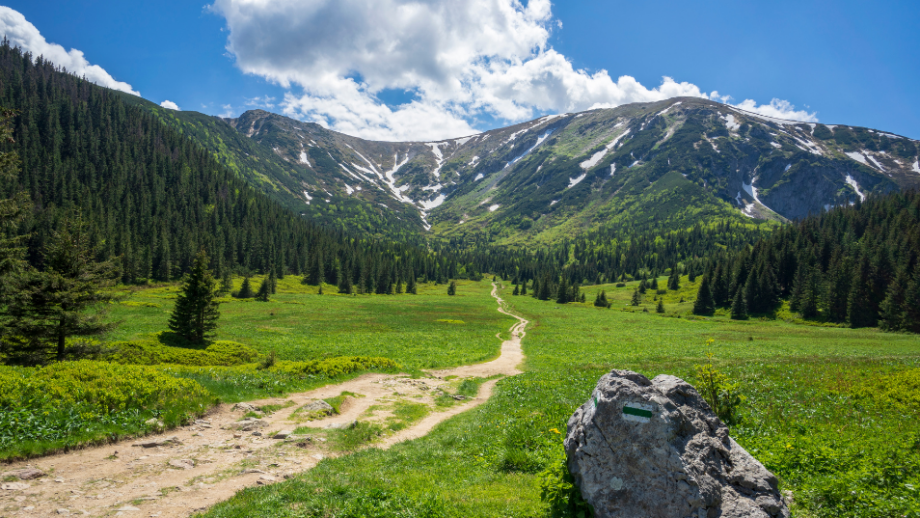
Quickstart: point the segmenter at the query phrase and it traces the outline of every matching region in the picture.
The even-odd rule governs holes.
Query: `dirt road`
[[[491,362],[429,372],[429,378],[413,379],[403,375],[367,374],[346,382],[282,398],[249,402],[253,407],[282,406],[280,410],[258,416],[249,427],[240,420],[254,413],[244,405],[222,405],[197,423],[137,441],[86,449],[0,467],[4,482],[0,491],[0,517],[90,516],[185,517],[229,498],[244,487],[274,483],[314,467],[324,458],[339,455],[330,448],[329,434],[358,422],[392,423],[394,405],[401,403],[423,404],[429,407],[428,415],[368,446],[386,448],[396,443],[421,437],[442,421],[486,402],[498,380],[483,382],[476,397],[459,401],[445,408],[443,402],[463,378],[518,374],[523,357],[521,343],[528,322],[506,311],[494,282],[491,294],[499,304],[498,310],[519,320],[511,329],[511,338],[502,343],[500,356]],[[342,402],[338,414],[320,418],[304,412],[304,405],[339,396],[345,392],[355,394]],[[28,481],[13,481],[12,473],[35,467],[47,475]],[[282,437],[302,426],[311,428],[308,434]]]

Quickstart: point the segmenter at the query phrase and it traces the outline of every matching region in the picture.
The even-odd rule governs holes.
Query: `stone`
[[[186,470],[194,468],[195,464],[194,460],[190,459],[176,459],[168,461],[169,466],[180,469],[186,469]]]
[[[124,512],[135,512],[140,511],[140,509],[132,506],[127,505],[117,509],[117,511]]]
[[[789,509],[778,490],[776,477],[731,438],[726,427],[692,386],[681,379],[668,375],[661,375],[651,380],[632,371],[614,370],[601,378],[588,401],[579,408],[569,420],[564,444],[569,467],[586,501],[593,506],[597,518],[632,518],[640,516],[654,516],[684,518],[789,518]]]
[[[250,468],[243,471],[243,474],[265,474],[265,472],[261,470],[257,469]]]
[[[358,422],[356,420],[348,422],[340,423],[334,423],[330,424],[325,427],[327,429],[353,429],[357,427]]]
[[[63,508],[60,508],[56,510],[56,513],[59,515],[69,515],[70,513],[71,512],[67,509]]]
[[[32,467],[28,467],[12,472],[3,473],[3,477],[14,476],[22,480],[33,480],[42,477],[46,476],[46,473],[39,469]]]
[[[294,434],[293,430],[283,430],[278,432],[271,437],[274,439],[285,439],[289,437]]]
[[[275,477],[271,475],[265,474],[260,476],[257,482],[257,483],[261,484],[265,484],[274,482],[278,479]]]
[[[467,399],[467,396],[458,394],[456,395],[451,395],[451,397],[455,400],[461,401]]]
[[[261,408],[257,406],[253,405],[249,403],[241,402],[243,403],[238,403],[234,406],[232,410],[235,410],[247,412],[257,412],[261,410]]]
[[[133,444],[132,446],[137,447],[151,448],[153,447],[178,445],[182,442],[175,436],[167,438],[156,438],[150,439]]]
[[[164,428],[165,424],[160,420],[156,418],[151,418],[145,421],[145,425],[152,427],[159,428]]]
[[[8,491],[21,491],[29,488],[30,486],[29,484],[21,482],[12,482],[0,484],[0,489]]]
[[[252,431],[266,427],[268,424],[267,422],[259,419],[253,418],[249,418],[239,421],[228,426],[229,429],[233,429],[241,431]]]
[[[318,418],[327,416],[335,413],[334,409],[328,402],[321,400],[317,400],[303,406],[300,410],[302,412],[313,418]]]

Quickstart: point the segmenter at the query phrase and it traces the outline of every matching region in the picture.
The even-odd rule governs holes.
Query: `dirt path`
[[[346,382],[282,398],[250,402],[252,406],[278,405],[285,408],[259,416],[250,430],[236,430],[245,414],[254,415],[243,405],[220,405],[210,415],[192,425],[138,441],[81,450],[0,467],[4,481],[0,494],[0,517],[90,516],[185,517],[229,498],[245,487],[274,483],[314,467],[324,458],[340,455],[331,445],[340,433],[358,421],[382,426],[385,434],[370,446],[386,448],[399,442],[423,437],[438,423],[486,402],[498,380],[483,382],[476,397],[458,401],[449,396],[463,379],[517,374],[524,357],[520,347],[527,321],[506,311],[494,282],[491,295],[497,300],[500,312],[519,320],[511,329],[511,338],[502,343],[500,356],[491,362],[429,372],[429,378],[413,379],[403,375],[367,374]],[[342,401],[338,414],[320,418],[301,410],[305,405],[342,395],[344,391],[355,395]],[[429,413],[417,421],[400,423],[393,411],[397,405],[426,406]],[[29,468],[41,469],[47,476],[23,482],[9,482],[12,473]],[[297,427],[308,427],[304,433],[277,440],[274,436],[291,434]]]

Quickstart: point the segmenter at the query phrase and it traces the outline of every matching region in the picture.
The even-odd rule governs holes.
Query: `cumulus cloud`
[[[164,108],[179,111],[181,111],[177,104],[174,102],[168,100],[164,100],[164,101],[160,103],[160,106]]]
[[[20,47],[24,50],[32,53],[34,57],[42,56],[46,60],[51,62],[79,76],[83,76],[90,81],[102,86],[140,96],[140,92],[134,91],[130,84],[116,80],[100,66],[89,64],[82,51],[75,49],[68,51],[60,45],[47,42],[35,26],[26,20],[22,14],[8,7],[0,6],[0,32],[10,41],[11,45]]]
[[[774,118],[807,122],[818,122],[817,114],[814,112],[810,113],[805,110],[796,110],[794,105],[787,101],[774,98],[768,105],[757,105],[755,101],[748,99],[734,105],[736,107],[743,110]]]
[[[345,133],[378,140],[416,140],[454,137],[475,133],[474,121],[481,116],[514,123],[548,113],[568,112],[683,96],[723,99],[716,91],[708,95],[695,85],[664,77],[661,84],[649,89],[627,74],[614,80],[606,70],[590,71],[575,68],[570,60],[547,44],[553,32],[563,26],[552,15],[550,0],[441,0],[216,0],[209,8],[225,18],[229,32],[227,48],[243,72],[266,78],[289,90],[279,104],[286,115],[319,123]],[[395,107],[380,99],[391,90],[410,92],[411,100]],[[783,110],[782,104],[771,103],[772,109]]]

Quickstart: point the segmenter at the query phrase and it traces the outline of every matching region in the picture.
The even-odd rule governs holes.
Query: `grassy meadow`
[[[600,376],[614,368],[634,369],[650,377],[666,372],[694,381],[695,368],[712,355],[715,365],[738,383],[744,402],[731,434],[780,478],[781,489],[793,492],[795,517],[919,517],[920,509],[920,336],[804,325],[780,320],[731,321],[724,317],[686,318],[690,303],[680,304],[681,292],[665,294],[666,314],[658,315],[647,299],[648,313],[626,306],[635,284],[620,288],[607,286],[586,290],[589,303],[560,305],[527,297],[511,297],[509,286],[502,293],[516,311],[532,321],[525,339],[526,373],[501,381],[488,403],[439,425],[429,436],[385,450],[368,449],[343,458],[329,460],[290,481],[268,487],[248,489],[204,514],[210,518],[252,517],[354,517],[415,516],[438,517],[552,516],[548,505],[541,501],[540,472],[562,460],[561,443],[568,417],[586,399]],[[596,308],[591,305],[595,289],[606,289],[613,308]],[[684,278],[684,290],[692,289]]]
[[[501,341],[495,335],[506,333],[515,320],[497,312],[489,281],[458,281],[458,295],[448,298],[445,285],[419,285],[418,295],[337,295],[333,286],[324,286],[325,295],[317,295],[319,288],[302,285],[298,276],[279,280],[278,293],[268,302],[224,298],[217,337],[208,347],[190,346],[169,333],[167,325],[179,285],[123,289],[127,297],[111,307],[109,317],[123,323],[103,341],[95,361],[68,362],[38,369],[0,366],[0,460],[35,456],[87,444],[102,443],[159,430],[160,424],[146,424],[154,416],[168,428],[187,422],[219,402],[235,402],[312,389],[334,382],[343,381],[369,371],[419,373],[421,368],[440,368],[485,361],[498,356]],[[119,397],[131,393],[151,395],[146,398]],[[76,395],[61,400],[60,394]],[[104,388],[111,384],[111,396]]]

